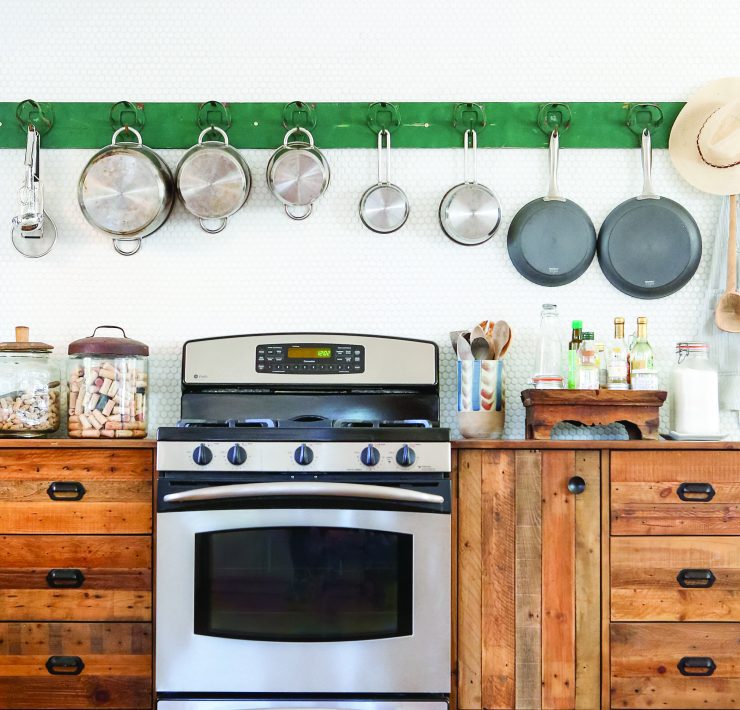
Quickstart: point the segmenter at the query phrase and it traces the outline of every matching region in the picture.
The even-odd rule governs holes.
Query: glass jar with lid
[[[145,438],[147,433],[148,362],[149,348],[143,343],[127,337],[125,331],[117,326],[98,326],[91,336],[72,342],[68,348],[69,359],[68,372],[69,397],[68,404],[68,426],[69,436],[75,438]],[[98,336],[97,331],[104,328],[119,330],[123,337]]]
[[[27,437],[39,436],[55,432],[60,425],[60,369],[51,361],[50,356],[53,346],[40,342],[29,342],[29,327],[17,326],[15,330],[16,338],[14,342],[0,342],[0,435]]]
[[[705,342],[679,342],[676,346],[678,361],[671,374],[671,431],[686,436],[716,436],[720,434],[719,415],[718,372],[716,367],[709,359],[709,345]]]

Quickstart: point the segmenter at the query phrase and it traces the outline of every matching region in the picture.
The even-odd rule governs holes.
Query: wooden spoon
[[[506,321],[500,320],[495,323],[492,336],[493,346],[493,359],[500,359],[505,350],[511,334],[510,328]]]
[[[737,289],[736,256],[737,201],[737,195],[731,195],[729,205],[729,229],[727,259],[727,273],[726,288],[716,305],[715,320],[717,327],[726,332],[740,333],[740,293]]]

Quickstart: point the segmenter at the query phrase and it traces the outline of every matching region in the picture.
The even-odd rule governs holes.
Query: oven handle
[[[386,486],[346,483],[304,481],[290,481],[288,482],[272,482],[237,484],[208,487],[167,494],[163,497],[163,501],[169,503],[180,503],[238,498],[250,498],[271,496],[292,497],[306,496],[360,498],[404,502],[440,504],[444,503],[444,498],[440,495]]]

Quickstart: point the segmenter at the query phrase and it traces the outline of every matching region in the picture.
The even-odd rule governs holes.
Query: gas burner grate
[[[433,424],[430,420],[422,419],[404,419],[402,420],[336,420],[333,425],[338,428],[415,428],[432,428]]]
[[[178,421],[177,428],[273,428],[277,426],[276,420],[271,419],[259,418],[251,418],[249,419],[239,420],[235,419],[221,420],[186,419]]]

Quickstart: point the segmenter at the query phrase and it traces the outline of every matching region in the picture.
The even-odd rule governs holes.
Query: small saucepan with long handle
[[[643,173],[643,189],[641,194],[622,203],[613,209],[602,224],[598,237],[597,252],[602,270],[609,281],[619,290],[635,298],[650,299],[665,297],[678,291],[693,277],[700,263],[702,248],[700,231],[691,214],[681,205],[654,192],[651,179],[651,139],[649,130],[642,131],[641,150]]]
[[[592,262],[596,249],[596,231],[588,214],[577,203],[560,196],[557,185],[559,138],[558,130],[554,130],[551,134],[549,145],[549,185],[547,195],[529,202],[517,212],[510,225],[507,237],[507,248],[513,264],[520,274],[533,283],[544,286],[559,286],[572,282],[584,273]]]
[[[439,207],[439,218],[442,229],[450,239],[462,245],[471,246],[484,243],[494,236],[501,222],[502,212],[499,199],[493,191],[477,181],[477,132],[471,128],[464,132],[464,152],[465,174],[464,181],[449,190],[443,197]],[[472,153],[472,175],[469,171],[469,152]]]

